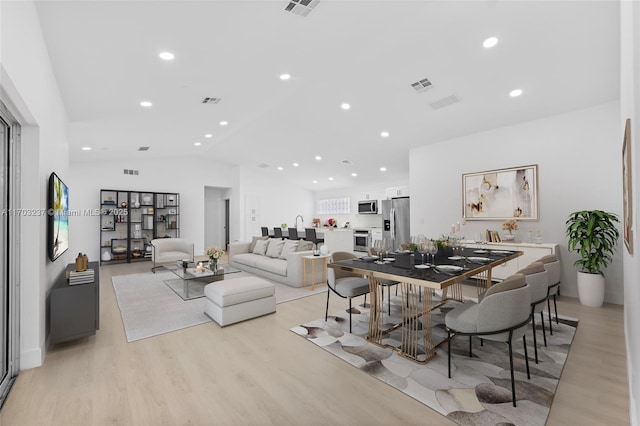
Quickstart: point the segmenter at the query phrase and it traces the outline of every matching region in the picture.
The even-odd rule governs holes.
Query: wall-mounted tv
[[[69,232],[68,228],[69,204],[68,188],[60,178],[54,172],[49,176],[48,199],[48,255],[51,261],[55,261],[58,257],[68,250],[69,246]]]

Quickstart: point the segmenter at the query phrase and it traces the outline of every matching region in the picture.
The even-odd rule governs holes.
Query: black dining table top
[[[418,269],[413,264],[415,255],[411,254],[410,267],[397,266],[397,261],[388,261],[381,264],[375,258],[367,256],[360,258],[332,262],[329,266],[341,268],[355,269],[373,272],[385,279],[385,275],[394,275],[386,278],[409,278],[411,282],[417,280],[443,284],[449,284],[474,275],[495,266],[522,255],[521,251],[511,251],[499,250],[495,252],[488,249],[484,252],[478,253],[479,249],[465,248],[460,255],[464,259],[458,260],[450,260],[448,256],[436,256],[435,260],[436,268]],[[463,267],[462,271],[446,271],[437,269],[442,265],[453,265]],[[469,260],[470,257],[482,257],[490,259],[490,261],[481,261]],[[397,254],[390,253],[389,258],[395,258]],[[420,259],[418,255],[418,264]]]

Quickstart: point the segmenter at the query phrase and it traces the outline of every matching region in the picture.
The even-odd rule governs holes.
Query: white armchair
[[[176,261],[188,259],[190,261],[194,261],[194,243],[181,238],[162,238],[160,239],[155,239],[151,241],[152,248],[152,257],[153,265],[152,272],[163,263],[178,262]]]

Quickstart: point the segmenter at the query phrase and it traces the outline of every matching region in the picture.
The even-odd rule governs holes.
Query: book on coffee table
[[[203,270],[205,271],[200,272],[195,268],[187,268],[186,270],[187,274],[197,278],[202,277],[210,276],[215,275],[213,274],[215,273],[208,269]]]

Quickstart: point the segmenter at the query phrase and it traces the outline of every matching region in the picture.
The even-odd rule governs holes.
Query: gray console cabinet
[[[50,344],[58,343],[94,335],[99,328],[99,275],[98,262],[89,262],[88,268],[95,270],[95,281],[91,283],[74,285],[69,285],[66,276],[66,271],[75,270],[75,264],[69,264],[66,269],[58,278],[51,289],[49,303]]]

